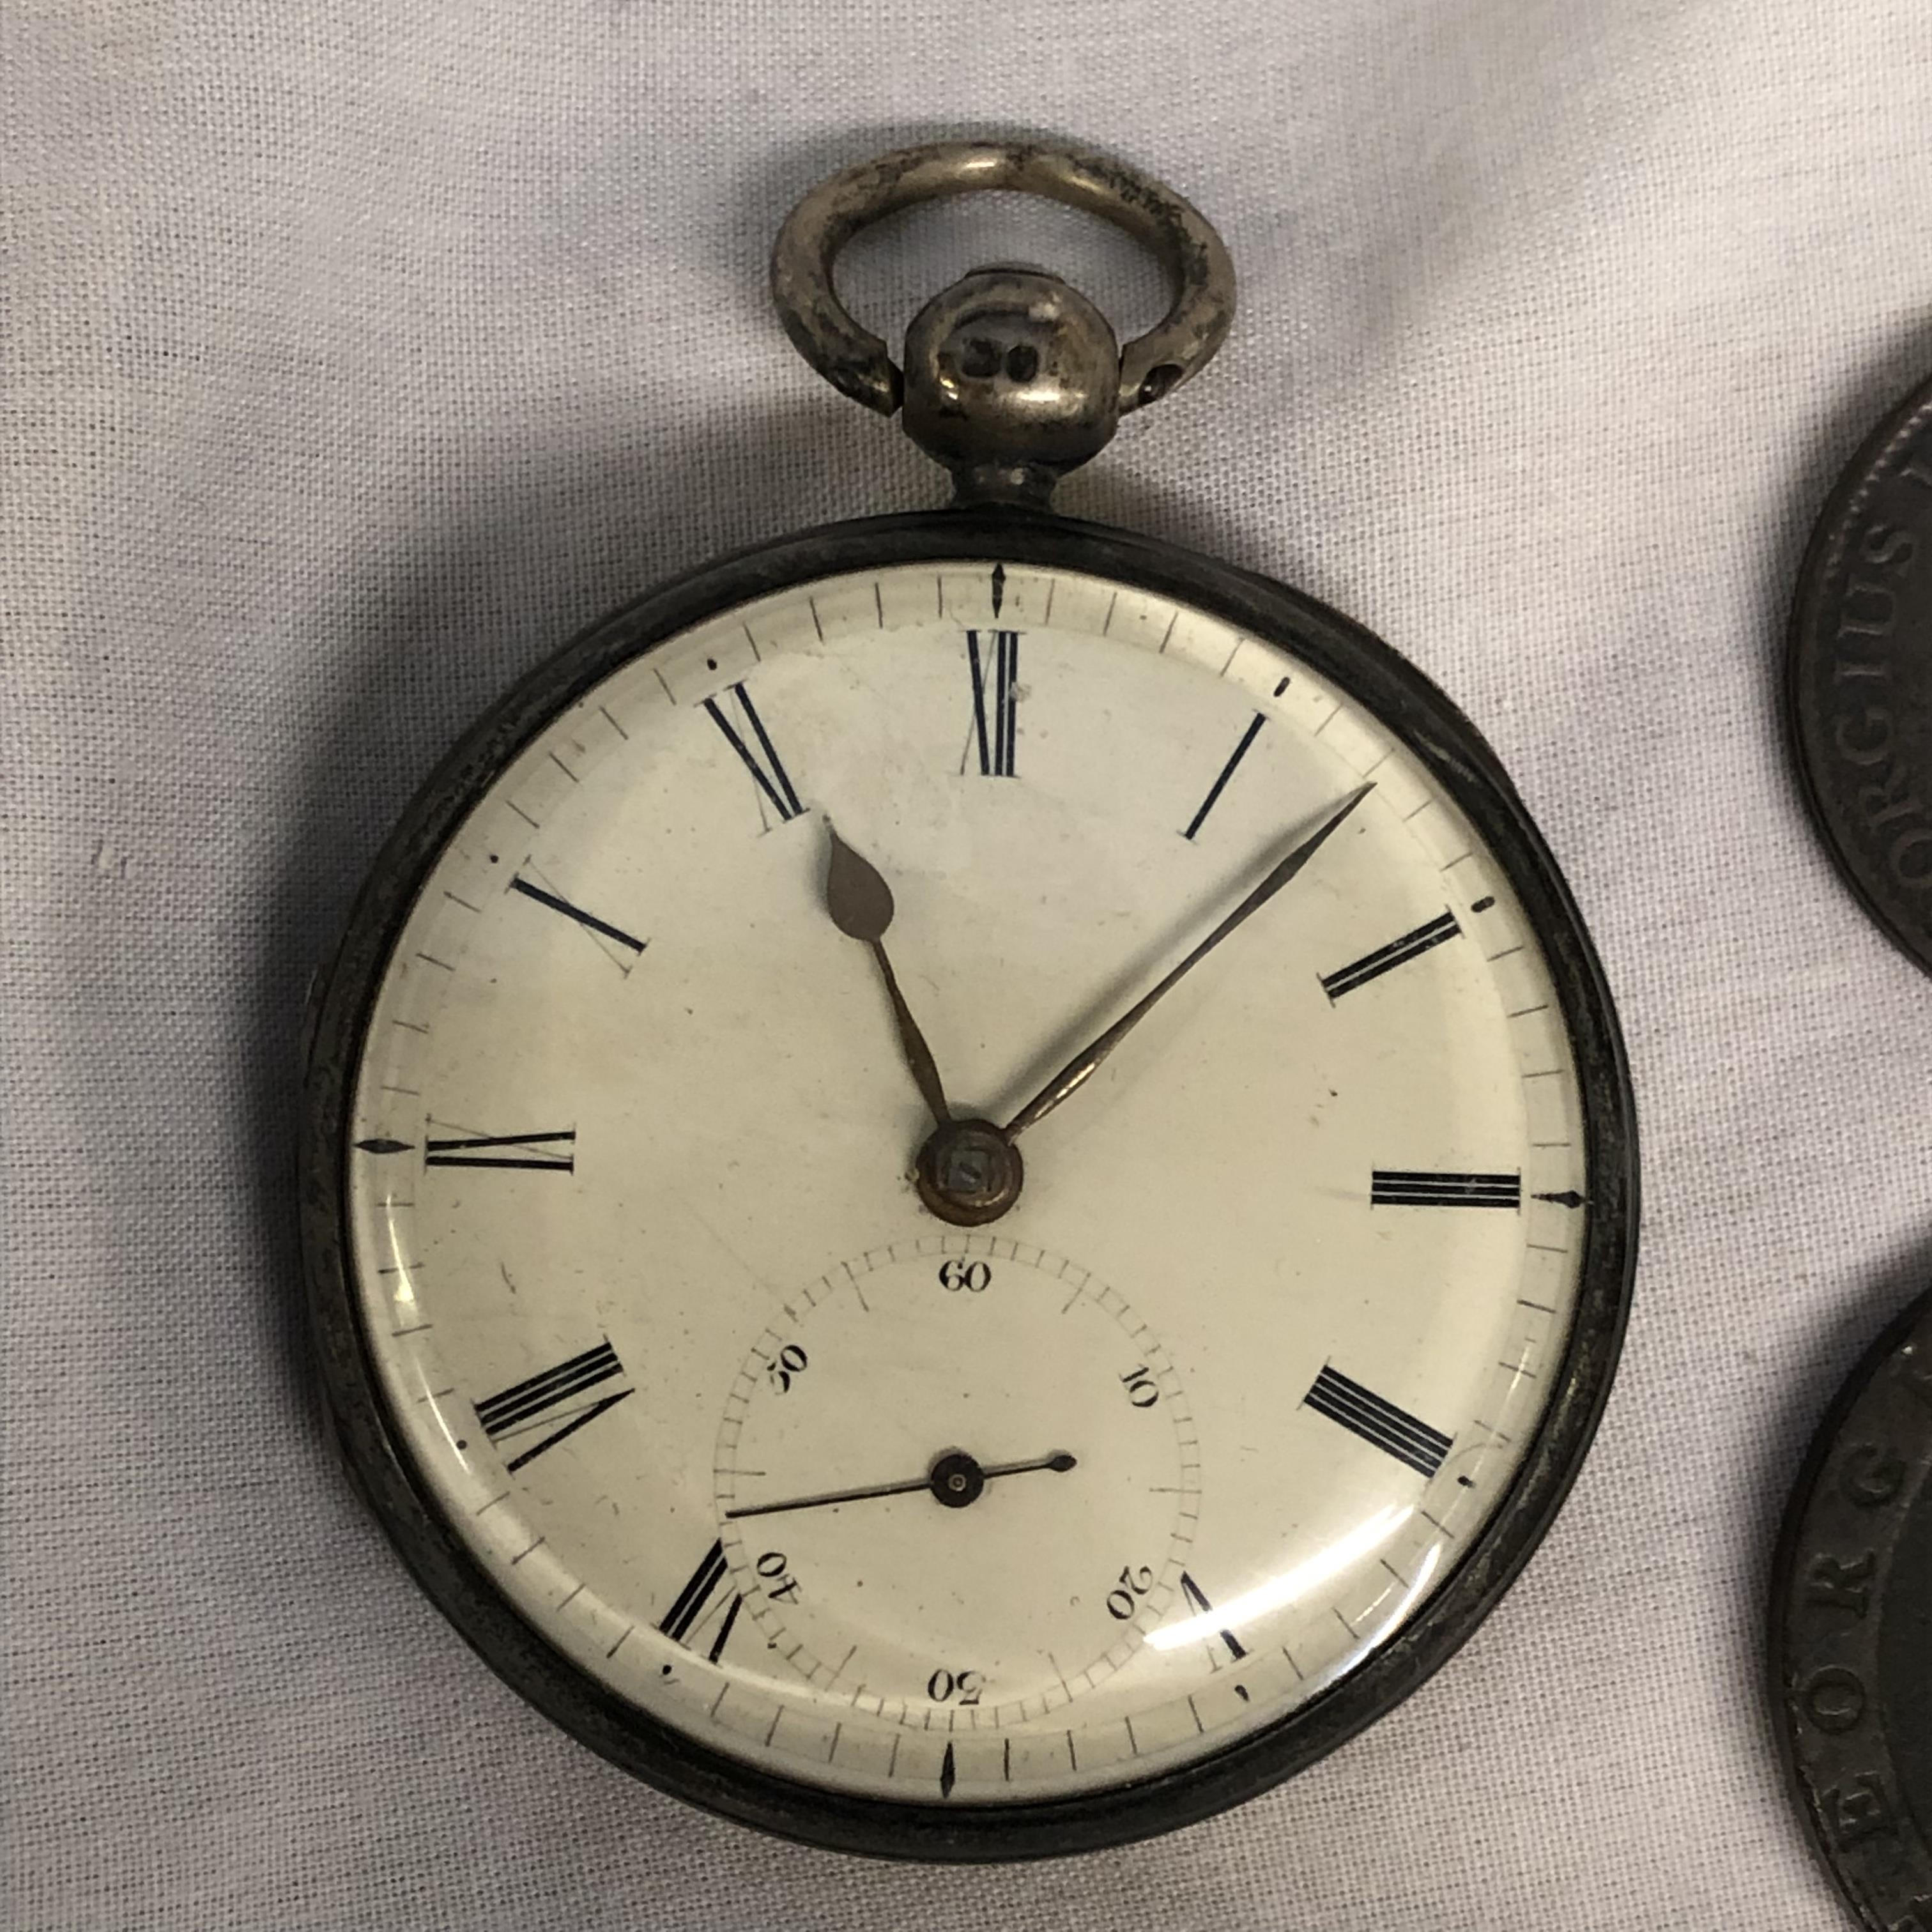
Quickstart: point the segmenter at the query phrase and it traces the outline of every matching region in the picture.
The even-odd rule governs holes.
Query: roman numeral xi
[[[532,1435],[541,1438],[506,1457],[506,1468],[512,1473],[635,1392],[628,1387],[598,1397],[590,1392],[625,1373],[614,1350],[606,1340],[590,1349],[474,1404],[478,1420],[491,1441],[500,1448],[522,1444]]]
[[[729,686],[730,695],[735,698],[743,730],[734,723],[716,697],[704,698],[703,706],[782,823],[800,817],[804,808],[773,743],[742,681]]]

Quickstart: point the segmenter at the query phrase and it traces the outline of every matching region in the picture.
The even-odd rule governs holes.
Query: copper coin
[[[1841,477],[1816,528],[1802,570],[1790,638],[1790,710],[1798,765],[1814,814],[1838,868],[1876,920],[1921,965],[1932,971],[1932,382],[1901,402],[1875,432]]]
[[[1778,1735],[1796,1795],[1821,1856],[1863,1924],[1876,1932],[1932,1932],[1932,1294],[1926,1295],[1893,1324],[1845,1384],[1814,1442],[1787,1512],[1774,1570],[1770,1649]]]

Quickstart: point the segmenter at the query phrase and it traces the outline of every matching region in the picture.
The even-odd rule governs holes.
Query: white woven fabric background
[[[758,1],[11,1],[4,30],[0,776],[5,1292],[0,1298],[0,1924],[15,1928],[1028,1928],[1818,1932],[1840,1922],[1785,1804],[1760,1686],[1766,1554],[1803,1437],[1861,1346],[1932,1271],[1932,986],[1871,931],[1821,856],[1789,779],[1775,704],[1784,614],[1805,532],[1830,479],[1885,405],[1932,366],[1932,23],[1921,0],[1057,0]],[[1219,1821],[1116,1854],[992,1873],[883,1867],[778,1845],[658,1798],[570,1743],[496,1682],[416,1592],[322,1447],[300,1324],[292,1216],[295,1030],[304,989],[383,832],[448,741],[508,680],[604,608],[712,554],[826,518],[938,501],[935,472],[793,356],[764,300],[764,253],[790,200],[829,168],[907,139],[1024,128],[1083,138],[1163,175],[1217,220],[1243,276],[1237,333],[1207,377],[1132,424],[1066,502],[1300,583],[1376,627],[1459,698],[1503,754],[1568,870],[1622,1001],[1646,1127],[1646,1244],[1626,1364],[1598,1448],[1551,1539],[1496,1617],[1420,1695],[1315,1771]],[[979,258],[1050,260],[1136,325],[1159,305],[1153,274],[1078,217],[1001,202],[908,217],[854,251],[854,302],[882,328]]]

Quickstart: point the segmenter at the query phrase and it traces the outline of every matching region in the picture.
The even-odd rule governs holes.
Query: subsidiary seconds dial
[[[1177,1595],[1198,1508],[1198,1444],[1179,1378],[1160,1342],[1114,1289],[1068,1258],[988,1234],[923,1236],[848,1260],[798,1292],[755,1343],[728,1398],[718,1442],[717,1502],[735,1586],[779,1655],[810,1683],[844,1696],[855,1709],[930,1730],[1016,1725],[1063,1706],[1125,1664]]]
[[[1472,734],[1441,698],[1314,608],[1070,526],[956,514],[798,541],[614,620],[518,696],[418,808],[336,973],[320,1034],[321,1118],[316,1291],[338,1415],[404,1553],[492,1663],[595,1747],[668,1789],[821,1843],[949,1857],[1066,1850],[1179,1822],[1261,1787],[1354,1730],[1460,1642],[1547,1521],[1596,1412],[1622,1306],[1625,1249],[1614,1038],[1560,884]]]

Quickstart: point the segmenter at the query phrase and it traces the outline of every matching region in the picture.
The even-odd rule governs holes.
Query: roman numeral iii
[[[1371,1202],[1376,1206],[1437,1206],[1498,1208],[1516,1211],[1521,1204],[1520,1174],[1490,1174],[1376,1170],[1372,1174]]]
[[[969,629],[966,634],[972,686],[975,732],[980,772],[986,776],[1015,776],[1018,632],[1003,630],[986,632]]]
[[[1428,1478],[1434,1477],[1450,1451],[1453,1439],[1330,1366],[1325,1366],[1304,1400],[1306,1406]]]
[[[532,1376],[473,1405],[478,1421],[493,1443],[504,1448],[542,1432],[541,1438],[518,1449],[506,1460],[506,1470],[514,1472],[635,1392],[629,1387],[597,1398],[589,1392],[624,1374],[621,1363],[607,1339],[583,1353]]]

